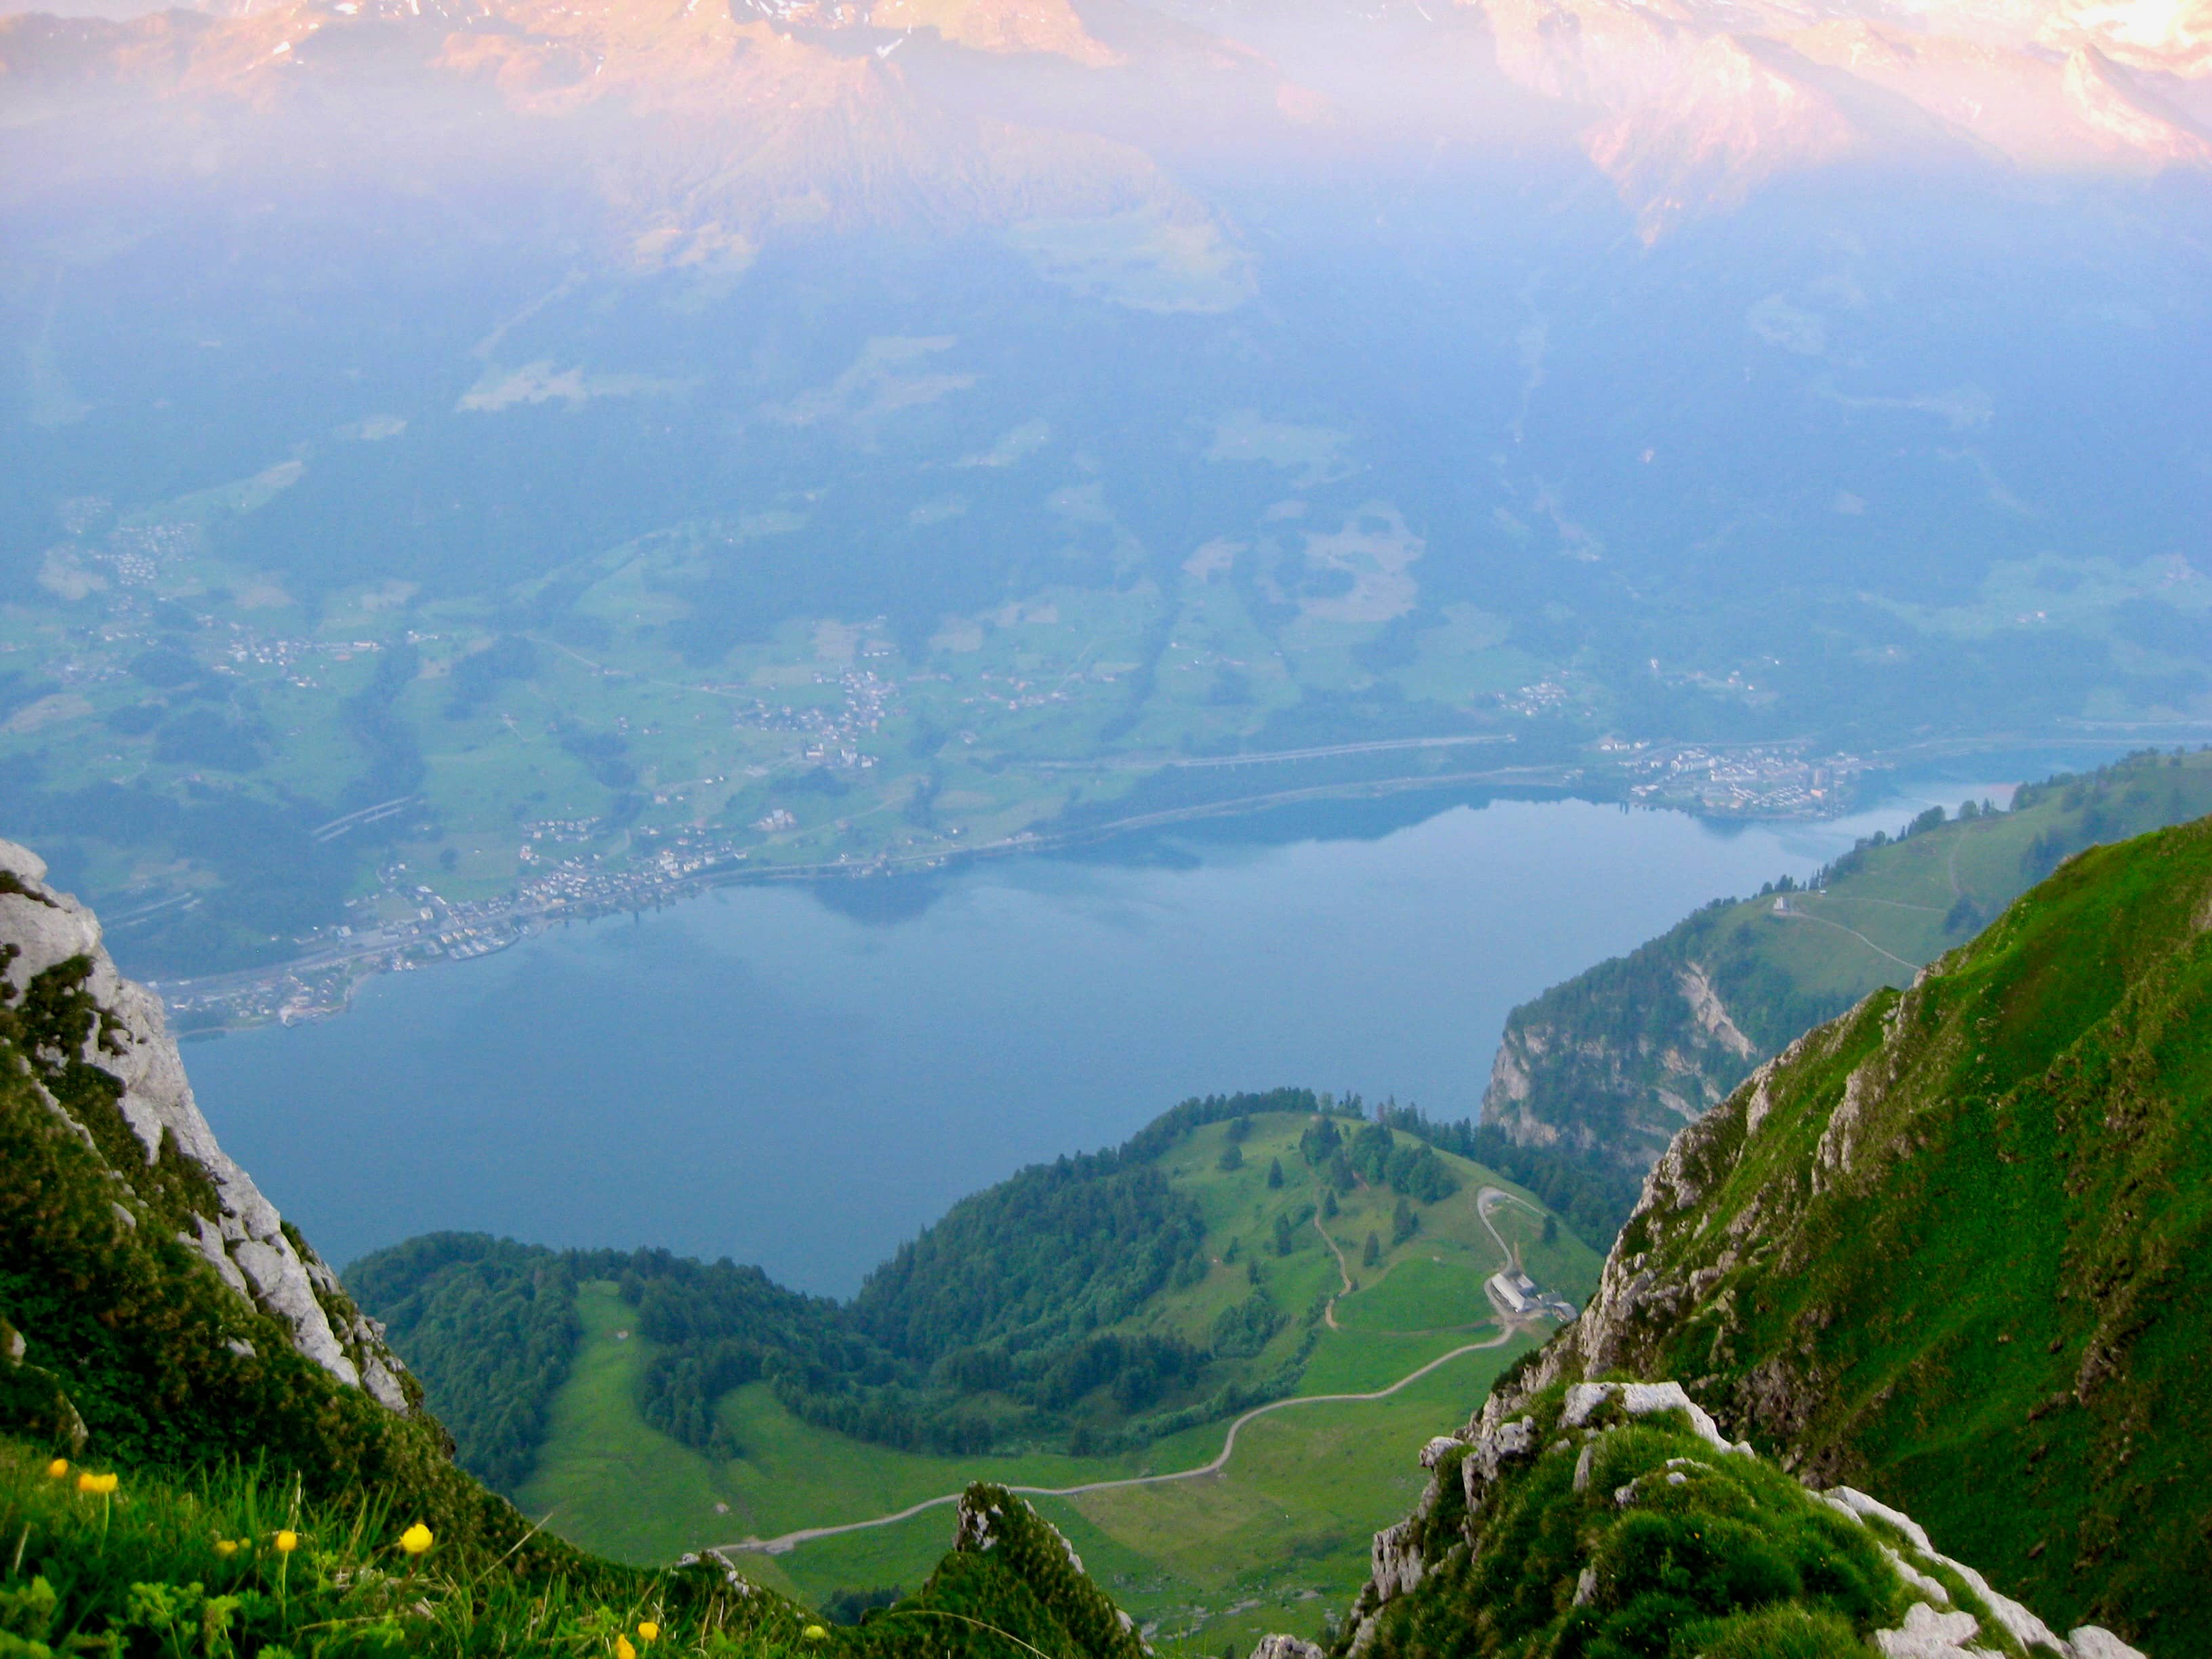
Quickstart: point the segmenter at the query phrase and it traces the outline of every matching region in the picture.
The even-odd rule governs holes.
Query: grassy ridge
[[[846,1437],[927,1456],[1057,1453],[1105,1460],[1304,1387],[1378,1387],[1450,1345],[1400,1340],[1459,1333],[1490,1316],[1480,1281],[1499,1265],[1502,1239],[1547,1286],[1577,1298],[1595,1284],[1596,1256],[1520,1190],[1472,1161],[1432,1151],[1410,1135],[1339,1118],[1331,1141],[1364,1133],[1368,1164],[1420,1184],[1419,1194],[1370,1182],[1308,1138],[1315,1097],[1284,1092],[1186,1103],[1115,1152],[1039,1167],[966,1201],[898,1257],[848,1307],[781,1291],[754,1269],[684,1262],[660,1253],[552,1252],[461,1236],[415,1240],[358,1263],[349,1278],[457,1430],[463,1462],[514,1492],[525,1489],[547,1432],[553,1394],[577,1349],[579,1283],[609,1282],[634,1335],[619,1384],[643,1420],[715,1465],[744,1459],[757,1431],[722,1406],[730,1398],[771,1397],[786,1413]],[[1337,1316],[1367,1341],[1322,1345],[1347,1273],[1360,1284]],[[1478,1200],[1485,1188],[1510,1194],[1486,1221]],[[1445,1316],[1421,1312],[1415,1291],[1441,1297]],[[1416,1275],[1382,1291],[1401,1264]]]
[[[2171,1655],[2211,1652],[2201,1620],[2201,1586],[2212,1579],[2212,1451],[2200,1433],[2208,1404],[2201,1359],[2212,1327],[2212,821],[2082,853],[1911,992],[1881,991],[1683,1137],[1619,1249],[1647,1253],[1653,1297],[1601,1321],[1602,1362],[1694,1376],[1714,1408],[1785,1447],[1814,1474],[1848,1477],[1905,1508],[2004,1587],[2063,1619],[2094,1618]]]
[[[1687,1119],[1718,1102],[1759,1062],[1817,1024],[1838,1016],[1881,986],[1904,987],[1919,967],[1966,940],[2069,853],[2212,812],[2212,750],[2186,755],[2142,755],[2093,773],[2021,787],[2008,811],[1918,819],[1897,838],[1880,834],[1842,857],[1810,885],[1709,906],[1646,945],[1552,988],[1510,1015],[1483,1114],[1521,1141],[1562,1143],[1599,1162],[1641,1175]],[[1724,1033],[1697,1006],[1687,974],[1700,975],[1735,1030]]]

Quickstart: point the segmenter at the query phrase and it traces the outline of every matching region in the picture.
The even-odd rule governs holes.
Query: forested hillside
[[[1611,1226],[1624,1218],[1640,1178],[1676,1131],[1714,1106],[1760,1061],[1882,985],[1905,986],[1922,965],[1965,940],[2073,852],[2212,812],[2212,752],[2139,755],[2090,774],[2059,776],[2018,790],[2008,811],[1969,800],[1953,814],[1932,808],[1892,835],[1878,831],[1802,885],[1786,878],[1747,900],[1717,901],[1627,956],[1603,963],[1515,1010],[1508,1018],[1483,1104],[1484,1124],[1521,1143],[1614,1174],[1595,1182],[1612,1200]]]
[[[802,1423],[888,1448],[946,1455],[1051,1448],[1092,1456],[1129,1449],[1294,1390],[1341,1279],[1382,1277],[1431,1233],[1449,1243],[1467,1285],[1444,1298],[1470,1320],[1490,1314],[1476,1285],[1498,1262],[1473,1187],[1491,1176],[1452,1155],[1474,1133],[1385,1104],[1370,1121],[1358,1099],[1285,1090],[1187,1100],[1117,1148],[1035,1166],[961,1202],[877,1270],[848,1305],[784,1291],[755,1267],[686,1261],[661,1251],[557,1251],[477,1236],[435,1234],[357,1262],[347,1281],[417,1372],[469,1468],[507,1492],[527,1482],[579,1344],[579,1287],[601,1284],[629,1310],[623,1334],[644,1345],[633,1408],[654,1431],[715,1461],[743,1457],[745,1446],[720,1402],[755,1383]],[[1529,1266],[1571,1295],[1595,1255],[1553,1222]]]

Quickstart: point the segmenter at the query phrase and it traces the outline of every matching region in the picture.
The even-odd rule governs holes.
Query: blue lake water
[[[376,979],[339,1020],[238,1034],[186,1049],[198,1097],[227,1147],[334,1261],[435,1228],[485,1230],[556,1245],[662,1245],[683,1254],[757,1261],[785,1284],[838,1295],[952,1200],[1030,1162],[1115,1142],[1187,1095],[1296,1084],[1411,1101],[1447,1117],[1475,1114],[1504,1016],[1515,1003],[1665,928],[1698,904],[1789,872],[1802,877],[1875,823],[1893,830],[1911,800],[1840,824],[1715,826],[1680,814],[1562,801],[1460,805],[1389,831],[1156,844],[1149,863],[1030,858],[973,867],[921,886],[842,883],[831,899],[798,888],[726,888],[648,915],[570,926],[482,961]]]

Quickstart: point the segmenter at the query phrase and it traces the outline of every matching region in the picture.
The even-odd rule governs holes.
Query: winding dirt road
[[[1502,1347],[1528,1323],[1517,1318],[1490,1296],[1500,1328],[1495,1337],[1454,1347],[1377,1391],[1289,1397],[1259,1406],[1237,1417],[1229,1426],[1220,1451],[1205,1465],[1174,1473],[1094,1481],[1059,1488],[1012,1485],[1010,1491],[1026,1497],[1073,1497],[1097,1492],[1161,1485],[1193,1480],[1220,1473],[1232,1457],[1239,1432],[1253,1420],[1280,1411],[1321,1404],[1370,1402],[1389,1398],[1441,1367],[1468,1353]],[[896,1511],[859,1522],[798,1529],[768,1540],[754,1539],[707,1547],[706,1552],[734,1566],[732,1555],[747,1553],[782,1554],[810,1540],[896,1524],[937,1507],[956,1502],[961,1494],[957,1490],[926,1499]],[[1512,1252],[1489,1219],[1491,1210],[1499,1202],[1515,1203],[1541,1215],[1540,1208],[1501,1189],[1485,1186],[1477,1194],[1478,1215],[1500,1249],[1503,1266],[1511,1266]],[[1323,1229],[1334,1254],[1347,1294],[1351,1282],[1340,1251]],[[1335,1327],[1333,1297],[1328,1309],[1328,1324]]]

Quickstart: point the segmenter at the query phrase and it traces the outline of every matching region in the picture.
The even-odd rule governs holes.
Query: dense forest
[[[1194,1282],[1206,1272],[1203,1226],[1193,1200],[1174,1192],[1160,1170],[1116,1152],[1101,1152],[1034,1167],[962,1201],[869,1277],[854,1304],[854,1322],[890,1348],[923,1363],[934,1363],[960,1346],[994,1346],[1012,1355],[1033,1351],[1122,1320],[1177,1273]]]

